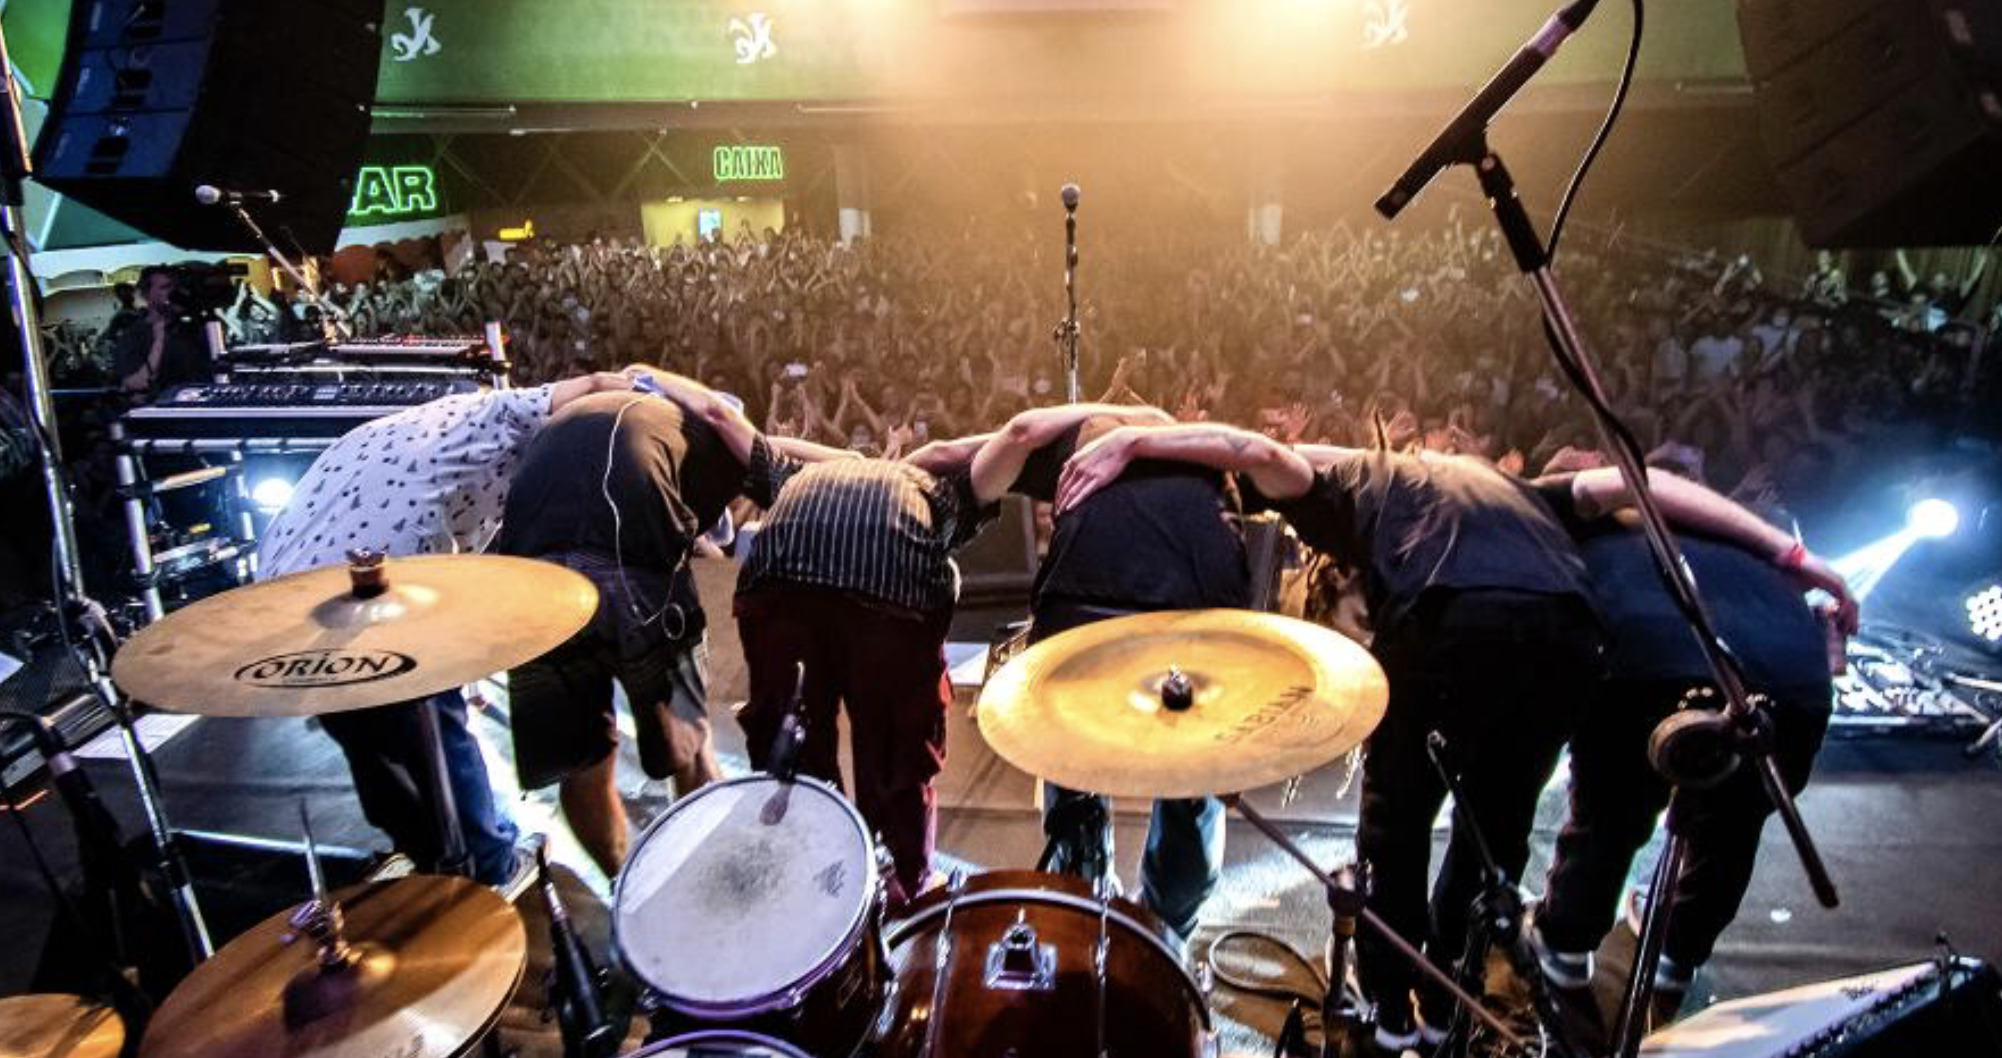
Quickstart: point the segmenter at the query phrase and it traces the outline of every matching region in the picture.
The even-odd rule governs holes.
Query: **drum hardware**
[[[1098,938],[1094,949],[1093,966],[1095,985],[1095,1036],[1097,1043],[1097,1054],[1102,1058],[1108,1055],[1106,1044],[1106,1006],[1109,983],[1107,970],[1110,951],[1109,919],[1111,895],[1109,886],[1102,881],[1095,887],[1099,905],[1098,922]]]
[[[1458,979],[1470,995],[1483,990],[1488,951],[1499,945],[1518,979],[1524,983],[1539,1021],[1540,1053],[1565,1058],[1581,1053],[1564,1034],[1565,1022],[1524,933],[1526,909],[1515,880],[1498,866],[1478,824],[1469,810],[1457,773],[1446,765],[1447,742],[1437,730],[1427,734],[1426,747],[1430,763],[1454,801],[1454,826],[1466,828],[1481,863],[1482,888],[1472,901],[1466,944],[1457,969]],[[1464,1008],[1455,1010],[1439,1055],[1468,1055],[1473,1045],[1472,1028]]]
[[[154,1017],[140,1051],[143,1058],[369,1058],[390,1054],[412,1058],[456,1058],[487,1036],[519,982],[526,963],[526,931],[514,909],[490,889],[466,879],[433,875],[413,876],[326,893],[318,877],[314,896],[301,908],[280,912],[233,940],[176,987]]]
[[[1445,990],[1470,1014],[1491,1029],[1511,1046],[1520,1049],[1528,1047],[1526,1041],[1403,938],[1363,903],[1363,895],[1354,885],[1353,875],[1348,881],[1319,867],[1308,853],[1239,794],[1222,795],[1223,800],[1288,855],[1305,868],[1329,891],[1331,907],[1336,901],[1356,908],[1356,919],[1396,951],[1407,963]]]
[[[1049,991],[1055,986],[1056,950],[1054,945],[1040,943],[1036,929],[1026,921],[1026,911],[1022,911],[1001,938],[988,947],[984,983],[990,988],[1023,991]]]
[[[554,648],[587,623],[596,608],[596,591],[584,577],[553,564],[503,556],[459,555],[386,559],[378,553],[357,551],[348,563],[262,581],[201,600],[141,629],[119,649],[110,666],[110,680],[135,699],[160,708],[214,717],[307,716],[423,699],[522,662]],[[444,765],[435,709],[416,710],[425,751],[424,783],[441,841],[441,867],[464,874],[467,856]],[[222,841],[271,847],[271,841],[222,834]]]
[[[953,940],[952,924],[966,880],[965,871],[955,870],[949,879],[946,891],[945,921],[934,946],[934,977],[932,995],[927,1012],[926,1030],[920,1058],[930,1058],[934,1054],[938,1031],[943,1020],[943,1010],[949,973],[952,964]]]
[[[538,878],[550,919],[550,939],[554,957],[547,986],[551,1005],[560,1029],[565,1058],[611,1058],[624,1036],[603,1013],[601,991],[607,979],[572,926],[568,910],[558,891],[548,863],[546,840],[536,846]]]

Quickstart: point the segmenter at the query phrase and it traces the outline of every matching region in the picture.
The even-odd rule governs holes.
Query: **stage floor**
[[[1993,758],[1968,762],[1949,741],[1837,740],[1826,746],[1801,806],[1843,893],[1840,909],[1817,907],[1778,825],[1768,825],[1764,853],[1742,913],[1698,984],[1702,995],[1724,998],[1931,957],[1942,931],[1963,954],[2002,958],[2002,917],[1992,904],[2002,885],[2002,792]],[[295,839],[298,802],[308,803],[321,842],[381,849],[387,842],[363,821],[334,743],[306,720],[200,720],[174,734],[157,753],[173,821],[183,828]],[[1032,780],[989,753],[965,708],[957,708],[948,734],[949,763],[940,783],[939,867],[976,869],[1031,867],[1042,845]],[[1222,887],[1206,908],[1198,952],[1222,929],[1268,930],[1302,952],[1318,953],[1328,925],[1325,901],[1307,876],[1244,823],[1233,819],[1228,830],[1228,863]],[[51,906],[15,827],[0,829],[0,995],[31,991],[40,955],[49,941]],[[1283,805],[1277,788],[1253,792],[1254,802],[1278,818],[1325,864],[1350,857],[1357,796],[1339,765],[1307,777],[1294,801]],[[508,737],[499,719],[486,715],[477,721],[496,784],[524,829],[551,832],[557,857],[582,879],[570,888],[575,905],[607,889],[554,817],[548,792],[523,797],[513,788]],[[203,895],[218,933],[227,936],[296,899],[305,875],[286,866],[266,870],[253,884],[237,878],[201,878]],[[743,694],[732,629],[726,620],[712,624],[712,713],[728,772],[748,770],[730,710]],[[1218,987],[1213,1006],[1223,1016],[1224,1054],[1267,1054],[1285,1008]],[[533,965],[506,1025],[520,1030],[522,1055],[554,1054],[550,1032],[534,1020],[541,978]],[[91,760],[85,765],[132,835],[143,826],[122,760]],[[61,807],[44,800],[24,814],[62,872],[73,870],[74,851]],[[1144,802],[1116,806],[1121,877],[1133,887],[1146,821]],[[627,759],[623,786],[636,829],[667,808],[669,798]],[[1564,804],[1562,775],[1546,793],[1527,887],[1535,890]],[[967,613],[958,634],[972,640],[1006,615]],[[604,950],[603,915],[586,906],[581,915]],[[541,913],[523,902],[534,932]],[[1605,963],[1623,965],[1622,955],[1609,949]],[[1627,946],[1617,929],[1608,949]]]

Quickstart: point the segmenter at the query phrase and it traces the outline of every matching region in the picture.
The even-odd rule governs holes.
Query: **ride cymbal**
[[[351,962],[334,970],[322,970],[320,947],[292,924],[293,910],[279,913],[242,934],[201,965],[169,995],[149,1025],[140,1053],[146,1058],[448,1058],[464,1053],[493,1026],[521,979],[526,957],[526,931],[515,909],[486,886],[451,876],[411,876],[335,892]]]
[[[1008,662],[986,686],[979,699],[978,725],[996,753],[1023,770],[1066,787],[1116,796],[1180,798],[1241,792],[1298,775],[1330,762],[1359,744],[1380,721],[1387,698],[1386,678],[1367,650],[1336,632],[1300,620],[1254,611],[1214,609],[1147,613],[1092,623],[1045,639]]]
[[[598,595],[587,578],[552,563],[506,556],[453,555],[388,559],[380,565],[381,593],[360,597],[351,566],[334,566],[259,582],[203,599],[140,630],[118,652],[111,667],[114,681],[132,698],[163,709],[225,717],[315,715],[377,706],[445,691],[537,657],[566,640],[590,620]]]
[[[112,1010],[74,995],[23,995],[0,999],[0,1058],[116,1058],[124,1044],[125,1034],[121,1018]]]

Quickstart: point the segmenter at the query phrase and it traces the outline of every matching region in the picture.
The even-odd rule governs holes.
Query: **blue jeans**
[[[1142,903],[1165,921],[1186,944],[1198,925],[1200,909],[1219,883],[1224,851],[1223,804],[1216,797],[1154,801],[1141,872]],[[1053,833],[1052,824],[1070,831],[1051,866],[1060,872],[1094,874],[1094,864],[1108,864],[1112,856],[1107,799],[1046,783],[1044,815],[1046,833]],[[1052,817],[1074,813],[1088,825],[1072,827]],[[1091,824],[1094,810],[1103,824]]]
[[[1215,796],[1192,799],[1155,801],[1142,863],[1142,903],[1165,921],[1185,944],[1196,930],[1200,909],[1220,881],[1224,849],[1223,804]],[[1109,808],[1103,796],[1070,790],[1048,782],[1045,786],[1044,824],[1046,834],[1065,839],[1057,844],[1050,869],[1096,880],[1100,871],[1109,872],[1112,855]],[[1044,599],[1037,603],[1029,641],[1034,643],[1065,630],[1134,611],[1064,600]]]
[[[426,788],[425,752],[419,708],[436,707],[447,782],[476,880],[498,885],[512,876],[517,828],[493,796],[480,746],[470,729],[467,704],[457,689],[421,699],[376,708],[324,715],[320,722],[346,754],[366,819],[391,837],[395,849],[410,857],[422,871],[439,866],[441,841]]]

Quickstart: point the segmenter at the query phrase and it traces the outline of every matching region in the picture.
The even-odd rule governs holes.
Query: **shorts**
[[[640,762],[650,779],[666,780],[689,762],[678,760],[668,725],[673,722],[706,728],[706,641],[700,630],[683,639],[668,634],[692,626],[668,601],[670,578],[656,572],[628,569],[622,575],[612,561],[590,553],[572,552],[543,557],[591,578],[599,591],[599,607],[590,624],[563,645],[510,671],[510,716],[520,788],[543,788],[602,761],[618,744],[613,681],[624,690],[632,713]]]

